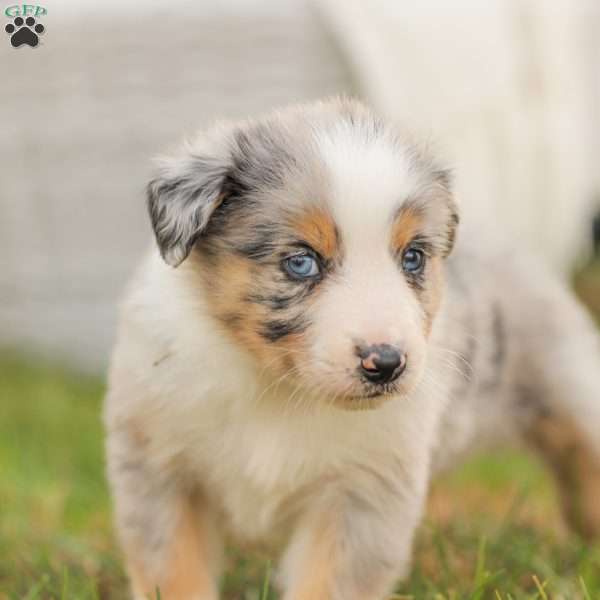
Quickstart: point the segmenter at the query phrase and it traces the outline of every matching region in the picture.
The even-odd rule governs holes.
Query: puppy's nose
[[[388,383],[398,378],[406,368],[406,355],[400,352],[398,348],[388,344],[377,344],[379,345],[362,346],[356,350],[361,359],[360,368],[362,375],[371,382],[376,383]]]

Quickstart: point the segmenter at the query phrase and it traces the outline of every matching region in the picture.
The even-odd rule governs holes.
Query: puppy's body
[[[112,367],[106,409],[110,479],[115,494],[117,521],[137,597],[159,588],[165,598],[215,599],[223,540],[281,554],[280,584],[287,600],[382,599],[408,567],[413,533],[420,519],[430,474],[477,446],[511,438],[524,440],[547,455],[564,487],[567,514],[578,529],[594,534],[600,525],[592,500],[598,477],[598,345],[591,323],[566,291],[517,248],[501,249],[482,231],[463,232],[453,254],[455,211],[444,173],[357,104],[341,102],[288,110],[265,123],[225,127],[164,168],[150,187],[150,209],[162,254],[174,269],[153,253],[140,268],[127,299]],[[383,348],[400,348],[406,361],[384,380],[377,352]],[[426,256],[425,266],[415,272],[412,248]],[[308,278],[289,268],[320,268]]]

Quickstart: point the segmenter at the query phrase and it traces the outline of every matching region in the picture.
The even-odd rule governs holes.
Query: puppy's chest
[[[359,428],[365,435],[369,427],[368,423],[358,425],[344,415],[337,415],[337,419],[322,418],[317,422],[311,419],[288,417],[291,421],[265,414],[225,423],[204,436],[202,456],[197,456],[198,478],[209,488],[207,492],[217,510],[222,515],[224,528],[238,542],[271,546],[281,544],[290,531],[294,521],[342,478],[352,478],[352,467],[358,463],[369,464],[370,468],[383,469],[385,462],[395,454],[393,440],[384,435],[372,435],[368,443],[368,435],[359,436]]]

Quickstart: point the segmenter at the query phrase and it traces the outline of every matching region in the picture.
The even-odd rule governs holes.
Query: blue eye
[[[290,256],[284,260],[284,266],[288,273],[294,278],[299,279],[311,278],[319,274],[320,270],[316,259],[310,255],[304,254],[300,254],[298,255]]]
[[[413,274],[417,274],[421,272],[425,265],[425,255],[423,251],[409,246],[404,253],[402,259],[402,267],[405,272]]]

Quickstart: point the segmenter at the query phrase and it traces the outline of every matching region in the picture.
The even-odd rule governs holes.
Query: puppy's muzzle
[[[389,344],[378,344],[374,345],[357,347],[357,353],[361,360],[360,362],[359,369],[363,377],[372,383],[380,384],[389,383],[397,379],[405,370],[407,361],[406,354],[402,353],[398,348]]]

